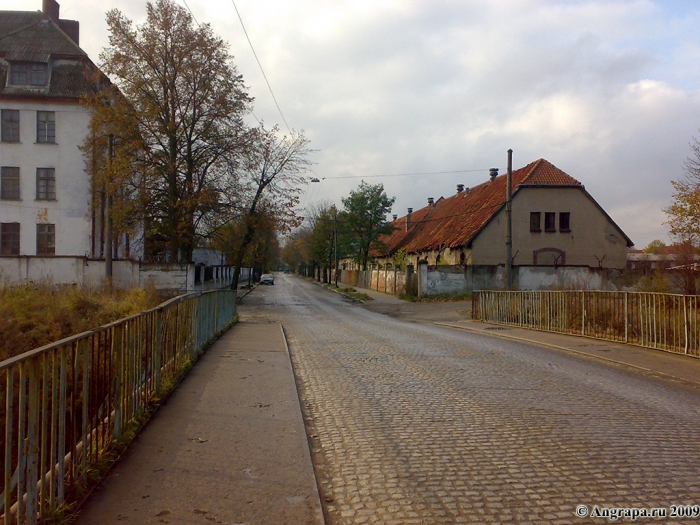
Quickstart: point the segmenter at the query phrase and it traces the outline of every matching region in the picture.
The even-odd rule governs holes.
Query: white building
[[[44,0],[42,12],[0,11],[0,108],[1,116],[0,163],[0,280],[16,281],[15,268],[26,266],[25,274],[29,280],[29,265],[46,267],[44,274],[58,282],[71,282],[73,277],[52,275],[63,266],[76,267],[78,257],[86,260],[103,258],[105,242],[104,197],[99,188],[93,189],[82,152],[79,148],[87,135],[91,112],[81,104],[81,98],[95,88],[88,79],[97,69],[79,45],[79,22],[59,19],[59,4],[54,0]],[[138,257],[141,251],[126,247],[124,238],[115,243],[119,248],[117,255]],[[70,264],[61,257],[73,259]]]

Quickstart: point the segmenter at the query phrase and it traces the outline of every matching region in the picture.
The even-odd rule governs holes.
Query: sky
[[[508,149],[513,149],[514,170],[543,157],[579,181],[640,249],[657,237],[670,243],[664,210],[671,202],[671,180],[681,179],[690,141],[700,136],[700,6],[697,0],[367,0],[234,0],[285,119],[283,121],[253,55],[231,0],[173,0],[190,10],[199,23],[210,23],[214,31],[230,44],[230,51],[255,101],[251,125],[259,118],[267,125],[304,131],[311,141],[313,173],[322,182],[309,184],[301,201],[305,207],[322,200],[338,203],[362,182],[382,183],[389,197],[396,197],[393,213],[404,215],[408,206],[417,209],[427,205],[427,197],[451,196],[459,183],[471,187],[486,181],[491,166],[506,172]],[[145,20],[145,0],[113,0],[109,4],[86,0],[61,0],[61,17],[81,21],[81,46],[98,65],[100,51],[109,44],[104,12],[113,7],[138,24]],[[41,0],[3,0],[3,10],[41,10]]]

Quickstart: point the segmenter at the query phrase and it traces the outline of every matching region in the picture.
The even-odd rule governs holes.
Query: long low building
[[[512,262],[514,266],[540,266],[559,267],[570,266],[623,269],[626,265],[628,248],[634,244],[631,240],[577,180],[542,158],[512,173]],[[410,208],[405,216],[396,218],[392,223],[395,230],[374,247],[372,254],[379,267],[392,267],[402,256],[405,264],[416,264],[422,260],[431,265],[504,265],[506,254],[506,199],[507,175],[494,175],[488,181],[473,188],[458,185],[456,194],[445,198],[428,199],[428,205],[414,211]],[[345,261],[346,268],[352,268],[352,262]]]

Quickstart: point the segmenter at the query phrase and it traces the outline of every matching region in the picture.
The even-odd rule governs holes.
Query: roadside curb
[[[700,382],[656,370],[646,367],[586,352],[563,346],[522,337],[498,333],[490,333],[482,330],[450,323],[438,322],[434,322],[435,325],[481,334],[486,336],[512,340],[535,345],[551,348],[594,360],[602,361],[617,365],[631,368],[677,381],[688,383],[696,386],[700,386]]]
[[[239,297],[236,298],[237,305],[238,304],[240,304],[243,298],[244,298],[249,294],[256,288],[259,286],[259,283],[254,283],[251,287],[251,288],[247,290],[244,294]]]
[[[317,511],[314,514],[318,525],[326,525],[327,522],[325,512],[325,508],[321,502],[321,497],[322,489],[320,480],[312,459],[311,441],[306,426],[306,414],[301,393],[299,389],[299,380],[296,368],[292,358],[284,326],[280,324],[280,326],[287,356],[293,376],[299,409],[306,438],[307,450],[307,458],[313,474],[313,484],[315,488],[314,497]]]

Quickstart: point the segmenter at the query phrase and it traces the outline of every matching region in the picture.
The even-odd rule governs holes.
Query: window
[[[19,132],[20,114],[19,110],[3,109],[1,112],[1,118],[2,122],[1,129],[1,138],[2,142],[19,142]]]
[[[55,112],[51,111],[37,111],[37,143],[55,143]]]
[[[37,168],[36,195],[36,200],[56,200],[56,193],[55,168]]]
[[[559,212],[559,232],[570,232],[570,212]]]
[[[55,255],[55,224],[37,224],[37,255]]]
[[[20,251],[20,223],[0,223],[0,255],[19,255]]]
[[[46,86],[48,75],[48,64],[44,63],[12,63],[10,67],[11,71],[10,78],[10,84],[17,86]]]
[[[0,199],[5,200],[20,200],[20,186],[19,167],[7,167],[3,166],[0,170]]]
[[[545,232],[556,232],[556,226],[555,222],[556,214],[555,212],[545,212]]]
[[[541,212],[530,212],[530,232],[541,232]]]

